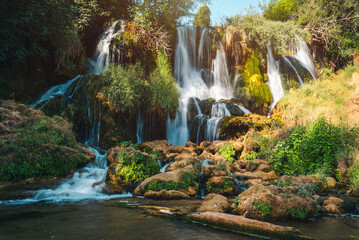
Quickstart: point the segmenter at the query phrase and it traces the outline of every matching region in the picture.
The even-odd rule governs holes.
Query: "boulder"
[[[139,144],[139,148],[141,151],[152,150],[156,150],[162,153],[163,154],[167,154],[168,152],[167,150],[173,145],[165,140],[155,140],[153,141],[147,142]]]
[[[309,192],[303,191],[303,189],[294,186],[284,187],[280,187],[272,185],[266,186],[259,184],[251,187],[238,196],[238,207],[233,212],[241,215],[243,214],[247,217],[257,219],[272,219],[281,220],[291,218],[306,218],[314,215],[316,204],[314,197]]]
[[[235,182],[234,178],[230,177],[220,176],[214,176],[208,180],[206,184],[206,188],[208,193],[218,193],[226,195],[233,195],[234,190]]]
[[[225,213],[231,210],[231,206],[228,202],[228,199],[225,197],[221,195],[211,193],[213,194],[208,194],[205,198],[200,208],[197,209],[197,212],[220,212]]]

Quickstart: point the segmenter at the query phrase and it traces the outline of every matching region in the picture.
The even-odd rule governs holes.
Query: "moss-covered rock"
[[[61,117],[56,116],[52,118],[47,117],[40,111],[27,108],[26,106],[9,101],[5,101],[0,104],[0,180],[5,181],[17,181],[28,178],[50,176],[65,176],[75,169],[83,166],[92,161],[95,157],[92,152],[80,146],[76,143],[76,139],[71,129],[71,125]]]
[[[107,158],[109,165],[107,173],[106,182],[106,191],[112,193],[117,193],[128,192],[133,191],[140,181],[159,173],[160,167],[156,160],[155,155],[150,154],[139,151],[131,147],[124,147],[122,146],[113,148],[108,151]]]
[[[254,129],[256,131],[263,131],[261,130],[272,128],[274,125],[273,121],[264,116],[262,116],[255,114],[247,114],[242,117],[236,117],[226,116],[220,121],[219,126],[219,136],[221,140],[236,139],[240,137],[240,136],[244,136],[250,129]]]

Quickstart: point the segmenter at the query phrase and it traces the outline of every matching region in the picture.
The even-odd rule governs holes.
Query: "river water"
[[[156,217],[145,214],[140,209],[131,209],[126,207],[127,204],[131,205],[140,202],[136,199],[131,198],[127,199],[116,199],[104,201],[90,201],[59,203],[41,203],[18,205],[0,205],[0,239],[73,239],[149,239],[163,240],[168,239],[203,239],[207,240],[212,239],[246,240],[257,239],[250,237],[210,228],[172,218]],[[293,222],[277,223],[278,224],[292,226],[300,230],[305,234],[321,239],[331,240],[338,239],[359,239],[359,218],[351,217],[329,217],[313,221]],[[143,199],[141,204],[152,204],[157,201],[147,202]]]

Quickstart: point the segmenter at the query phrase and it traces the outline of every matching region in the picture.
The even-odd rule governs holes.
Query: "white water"
[[[309,48],[307,44],[303,39],[298,36],[296,36],[298,44],[297,45],[296,54],[292,56],[300,62],[303,67],[307,69],[314,79],[317,79],[316,67],[315,67],[311,53]]]
[[[236,104],[233,105],[237,106],[244,114],[250,114],[253,113],[244,107],[240,105]]]
[[[20,200],[0,201],[0,204],[24,204],[40,202],[54,202],[56,203],[70,201],[97,200],[102,200],[131,197],[131,194],[108,195],[103,193],[106,178],[107,168],[107,164],[106,153],[101,153],[95,148],[89,147],[88,149],[95,153],[95,162],[75,172],[72,178],[64,181],[61,185],[54,189],[45,189],[34,192],[34,197]],[[103,68],[96,68],[93,73],[99,74],[103,69],[108,63],[109,43],[115,35],[114,31],[117,21],[102,35],[97,48],[95,62]],[[70,87],[79,80],[81,76],[78,76],[64,84],[56,85],[43,94],[32,106],[35,107],[41,102],[48,101],[55,96],[64,96],[71,97],[77,89]],[[84,144],[99,146],[99,142],[101,111],[101,106],[99,105],[98,115],[91,113],[91,109],[88,105],[88,117],[93,126]],[[106,57],[106,62],[103,61]],[[73,88],[72,92],[69,91]]]
[[[282,85],[281,76],[280,78],[279,63],[274,58],[271,48],[267,45],[267,52],[268,50],[267,57],[267,67],[268,83],[267,83],[271,92],[273,101],[271,105],[270,106],[270,111],[273,109],[278,102],[284,95],[284,90]]]
[[[218,125],[221,119],[226,115],[231,116],[231,115],[227,108],[225,103],[223,102],[217,101],[212,104],[211,115],[210,119],[208,119],[207,124],[206,133],[205,131],[206,139],[206,140],[211,141],[217,140],[219,136],[217,135],[219,134],[218,129]]]
[[[42,95],[32,104],[29,106],[32,108],[36,107],[36,106],[41,103],[45,103],[39,108],[41,109],[45,106],[48,101],[54,97],[59,96],[65,96],[72,97],[77,88],[72,88],[73,84],[78,84],[78,81],[81,81],[83,76],[79,75],[74,78],[70,80],[65,83],[53,86]],[[74,90],[71,92],[69,91]]]
[[[112,39],[120,34],[125,31],[124,30],[125,25],[124,25],[122,20],[118,20],[113,23],[110,28],[107,29],[101,36],[97,45],[94,55],[93,59],[87,59],[87,65],[89,70],[89,74],[93,74],[98,75],[102,73],[107,65],[110,63],[110,46]],[[121,28],[117,31],[116,32],[116,27],[119,22],[121,23]]]
[[[294,71],[297,77],[297,78],[299,81],[302,87],[304,86],[304,83],[297,70],[286,56],[283,56],[283,58],[288,65],[291,66],[291,67]]]
[[[212,98],[217,100],[224,99],[230,99],[233,95],[233,90],[229,76],[224,49],[221,43],[215,41],[215,35],[209,29],[201,28],[198,33],[196,27],[181,27],[177,29],[178,37],[178,43],[176,48],[174,69],[175,71],[175,77],[181,88],[180,105],[174,120],[168,119],[166,124],[167,128],[167,140],[174,145],[184,145],[189,139],[189,134],[187,114],[188,102],[190,98],[197,98],[201,100]],[[217,44],[216,57],[213,59],[210,57],[212,44]],[[200,34],[200,39],[198,45],[196,43],[197,33]],[[202,76],[205,72],[210,72],[210,74]],[[206,126],[212,129],[214,126]]]
[[[136,131],[136,144],[142,143],[144,140],[144,124],[143,119],[141,114],[140,109],[138,109],[137,114]]]

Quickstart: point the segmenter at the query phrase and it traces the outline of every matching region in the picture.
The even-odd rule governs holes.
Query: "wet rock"
[[[221,195],[211,193],[213,194],[208,194],[205,198],[200,208],[197,209],[197,212],[220,212],[225,213],[230,211],[231,209],[231,207],[229,203],[227,198]]]
[[[183,153],[178,155],[174,158],[174,162],[165,170],[168,172],[169,172],[186,167],[187,166],[191,165],[191,166],[199,163],[199,160],[193,152],[189,153]]]
[[[268,237],[275,239],[312,239],[312,238],[302,235],[302,233],[294,228],[281,226],[246,218],[242,216],[237,216],[229,214],[224,213],[204,212],[197,212],[199,213],[194,213],[187,216],[189,220],[201,223],[218,228],[228,229],[232,231],[239,232],[251,235]]]
[[[312,193],[302,191],[302,189],[293,186],[285,187],[279,187],[272,185],[266,186],[259,184],[251,187],[238,196],[239,201],[238,206],[233,212],[250,218],[259,219],[286,219],[291,217],[296,218],[306,218],[312,216],[315,211],[316,203]]]
[[[247,172],[236,172],[234,173],[236,177],[236,178],[245,180],[250,179],[258,179],[266,181],[270,180],[274,180],[278,178],[278,177],[274,171],[266,172],[261,171],[251,172],[246,171]]]
[[[156,141],[152,141],[139,144],[139,148],[141,151],[156,150],[162,153],[162,154],[166,154],[168,153],[168,149],[173,145],[165,140],[154,140]]]
[[[235,183],[234,179],[232,177],[220,176],[214,176],[208,180],[206,184],[206,188],[208,193],[214,193],[226,195],[233,195],[233,194]]]

